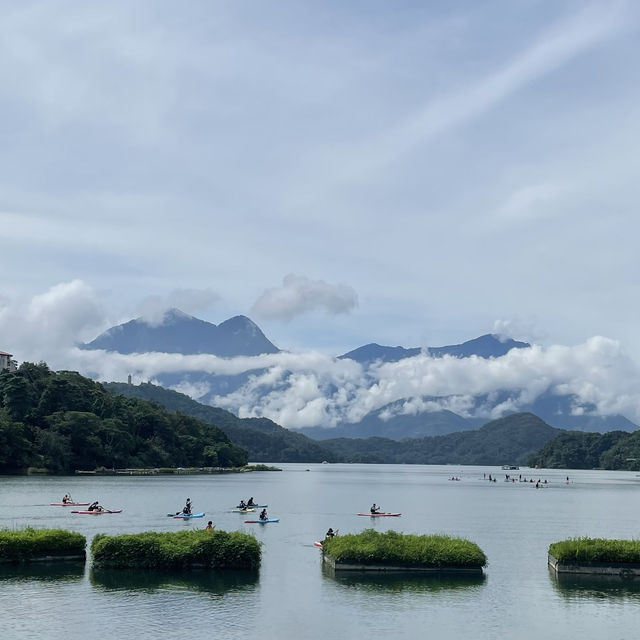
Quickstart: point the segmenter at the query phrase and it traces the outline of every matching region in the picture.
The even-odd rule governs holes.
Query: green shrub
[[[407,535],[392,531],[381,533],[368,529],[359,534],[349,534],[325,540],[323,544],[323,551],[337,562],[370,565],[388,565],[412,567],[431,567],[480,568],[486,565],[486,556],[476,544],[466,540],[443,535]]]
[[[640,563],[640,540],[627,540],[592,538],[584,537],[582,538],[575,538],[553,543],[549,547],[549,554],[553,556],[558,560],[564,562],[593,562]]]
[[[86,540],[84,536],[78,533],[59,529],[43,529],[25,528],[27,529],[13,531],[7,530],[0,530],[0,559],[7,561],[18,562],[45,556],[76,556],[85,554]]]
[[[190,530],[177,532],[149,532],[112,536],[100,534],[94,537],[91,548],[95,566],[118,568],[185,568],[200,566],[216,569],[255,569],[259,567],[261,556],[260,544],[253,536],[240,532]]]

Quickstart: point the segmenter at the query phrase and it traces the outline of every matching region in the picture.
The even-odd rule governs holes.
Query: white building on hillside
[[[13,355],[6,352],[0,351],[0,371],[3,370],[14,371],[17,369],[17,365],[16,361],[12,359]]]

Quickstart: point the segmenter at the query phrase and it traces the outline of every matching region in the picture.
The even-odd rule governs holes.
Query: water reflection
[[[104,591],[137,591],[151,593],[161,590],[189,590],[219,595],[234,591],[252,590],[257,585],[259,576],[258,572],[242,571],[235,572],[231,571],[220,572],[202,571],[150,571],[91,568],[89,575],[92,585]]]
[[[634,577],[611,575],[596,576],[592,575],[577,575],[557,574],[550,569],[549,575],[555,591],[566,600],[576,600],[585,599],[603,601],[609,601],[640,600],[640,577]]]
[[[26,582],[30,581],[51,582],[63,582],[78,581],[84,576],[85,568],[84,561],[76,562],[33,564],[5,565],[0,566],[0,582]]]
[[[432,573],[410,574],[395,573],[337,572],[330,568],[325,566],[322,570],[325,579],[330,579],[343,587],[371,592],[377,591],[384,592],[410,592],[419,593],[458,590],[479,587],[485,583],[487,577],[483,574],[472,575],[468,574],[459,575]]]

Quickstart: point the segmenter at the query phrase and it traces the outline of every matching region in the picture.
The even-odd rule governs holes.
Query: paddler
[[[69,502],[71,502],[71,498],[69,494],[65,494],[63,498],[62,499],[62,503],[65,504]]]
[[[259,519],[262,520],[267,520],[268,518],[266,508],[262,510],[259,516]]]
[[[192,504],[191,503],[190,498],[187,498],[186,503],[183,509],[183,513],[187,515],[191,515],[192,508]]]
[[[325,536],[325,540],[327,538],[332,538],[336,536],[338,531],[334,532],[335,531],[331,528],[329,528]]]
[[[371,514],[375,514],[379,513],[380,509],[381,508],[374,503],[373,504],[370,509]]]
[[[246,509],[248,505],[243,501],[245,500],[241,500],[238,506],[239,509]]]
[[[99,510],[99,505],[98,501],[94,501],[88,508],[88,511],[92,511]]]
[[[255,503],[253,497],[250,497],[248,501],[247,502],[247,506],[250,507],[255,506]]]

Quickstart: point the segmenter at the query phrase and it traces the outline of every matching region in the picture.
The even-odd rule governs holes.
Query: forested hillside
[[[77,469],[178,466],[241,466],[247,463],[247,452],[235,444],[217,427],[182,413],[172,413],[158,405],[141,400],[112,395],[100,384],[71,371],[52,372],[45,364],[23,363],[16,372],[0,372],[0,473],[19,472],[29,467],[45,468],[52,473],[70,473]]]
[[[513,414],[486,424],[478,430],[452,433],[447,435],[397,441],[378,437],[362,439],[339,439],[322,441],[323,445],[332,450],[347,462],[375,462],[427,464],[467,464],[480,465],[523,464],[531,454],[539,449],[547,442],[562,432],[548,425],[532,413]]]
[[[205,422],[219,426],[233,442],[247,449],[251,461],[260,462],[307,462],[338,461],[338,457],[330,450],[304,435],[286,429],[266,418],[249,418],[241,419],[223,409],[201,404],[184,394],[148,383],[133,385],[122,383],[108,383],[103,386],[114,393],[154,401],[168,409],[196,417]]]
[[[529,457],[529,464],[549,468],[568,468],[581,469],[600,468],[616,470],[640,470],[640,431],[629,433],[621,431],[613,431],[603,434],[596,433],[568,432],[563,433],[546,444],[541,450]]]

